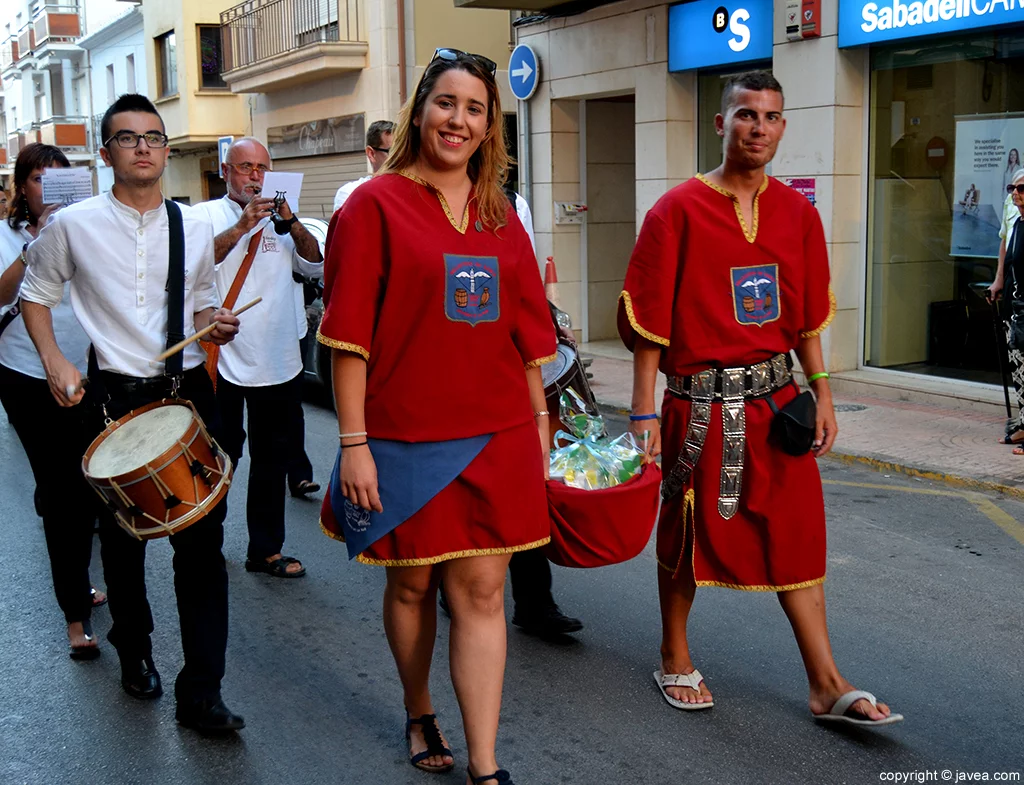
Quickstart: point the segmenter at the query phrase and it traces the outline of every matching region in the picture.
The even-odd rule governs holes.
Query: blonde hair
[[[483,81],[488,94],[488,126],[486,135],[468,162],[467,172],[474,185],[479,219],[489,229],[496,230],[506,225],[510,202],[503,189],[512,160],[507,151],[504,122],[497,85],[491,72],[473,57],[461,57],[456,60],[434,59],[424,72],[415,91],[402,108],[392,139],[391,152],[377,176],[389,173],[399,173],[409,169],[417,163],[420,151],[420,130],[412,121],[422,114],[428,98],[441,75],[450,70],[459,69]]]

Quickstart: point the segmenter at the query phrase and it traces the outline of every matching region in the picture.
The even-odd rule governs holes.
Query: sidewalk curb
[[[881,472],[895,473],[941,483],[966,490],[992,492],[998,493],[1017,500],[1024,501],[1024,485],[1008,485],[993,481],[946,473],[939,470],[913,466],[873,455],[844,452],[840,449],[834,448],[825,459],[852,465],[857,464],[867,466]],[[622,405],[598,401],[599,409],[622,416],[629,416],[630,410]]]
[[[920,468],[868,455],[847,453],[834,449],[826,458],[838,462],[865,465],[879,471],[902,474],[908,476],[942,483],[967,490],[999,493],[1014,499],[1024,501],[1024,486],[1007,485],[1003,483],[951,474],[932,469]]]

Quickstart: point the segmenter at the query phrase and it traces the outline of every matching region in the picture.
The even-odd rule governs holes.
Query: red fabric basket
[[[662,472],[656,464],[646,464],[639,475],[616,487],[596,490],[583,490],[554,481],[547,481],[547,495],[551,527],[551,541],[545,552],[550,561],[560,566],[586,568],[605,566],[629,560],[642,552],[650,537],[657,515]]]

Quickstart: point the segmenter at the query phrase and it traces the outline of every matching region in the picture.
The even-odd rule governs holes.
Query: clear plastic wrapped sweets
[[[588,413],[582,399],[570,388],[563,393],[560,400],[560,417],[573,433],[559,431],[555,437],[556,448],[550,454],[550,479],[563,482],[569,486],[586,490],[594,490],[614,487],[638,475],[643,464],[644,450],[629,432],[613,439],[605,436],[606,430],[602,416]]]

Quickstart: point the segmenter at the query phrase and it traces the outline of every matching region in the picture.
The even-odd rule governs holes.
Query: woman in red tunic
[[[455,764],[434,717],[428,681],[436,629],[436,591],[443,577],[452,613],[450,640],[451,677],[464,719],[470,783],[512,783],[497,764],[495,750],[506,650],[503,590],[510,554],[547,544],[549,531],[544,484],[547,462],[547,415],[539,365],[555,357],[555,337],[529,240],[501,188],[508,164],[493,62],[479,56],[439,49],[401,115],[387,164],[373,180],[357,189],[332,220],[325,258],[326,311],[317,339],[334,349],[333,370],[341,443],[321,522],[329,535],[346,540],[351,557],[387,568],[383,621],[404,689],[411,763],[430,772],[448,771]]]

